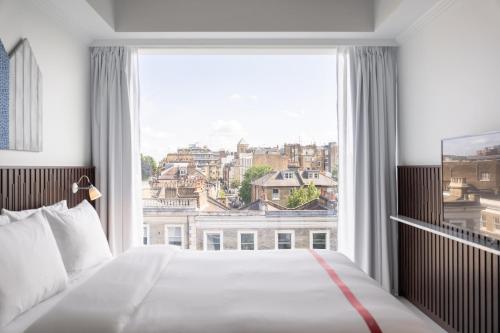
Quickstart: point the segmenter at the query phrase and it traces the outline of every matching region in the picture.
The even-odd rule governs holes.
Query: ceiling
[[[266,41],[285,40],[292,44],[311,41],[328,43],[335,39],[338,43],[344,41],[363,41],[367,43],[395,43],[396,38],[409,29],[423,16],[440,3],[448,0],[37,0],[38,4],[51,14],[56,16],[95,44],[108,44],[128,42],[139,44],[159,44],[174,40],[180,44],[195,40],[201,42],[238,40],[243,44],[254,40]]]

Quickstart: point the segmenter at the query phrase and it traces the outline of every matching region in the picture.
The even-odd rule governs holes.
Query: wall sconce
[[[102,195],[98,189],[91,183],[89,178],[85,175],[82,175],[78,181],[72,184],[72,193],[76,193],[80,190],[88,190],[89,197],[91,201],[93,201],[101,197]],[[88,186],[81,186],[79,185],[80,183],[83,179],[86,179]]]

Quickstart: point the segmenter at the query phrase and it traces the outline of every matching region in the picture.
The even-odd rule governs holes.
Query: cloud
[[[211,123],[211,131],[209,141],[209,146],[226,149],[234,149],[237,143],[242,137],[246,137],[248,134],[241,123],[236,120],[217,120]]]
[[[284,110],[280,112],[288,117],[293,118],[297,118],[295,119],[301,118],[305,115],[305,111],[303,110],[296,111],[290,110]]]
[[[258,96],[256,95],[245,95],[237,93],[234,93],[230,95],[229,94],[228,99],[235,101],[247,101],[254,102],[258,100]]]
[[[240,94],[234,93],[228,97],[230,98],[228,99],[235,100],[239,100],[243,97]]]
[[[173,138],[175,134],[167,130],[164,131],[155,129],[148,127],[142,127],[141,130],[141,153],[152,156],[157,160],[159,160],[166,156],[167,152],[176,150],[176,148],[168,144],[169,140]]]

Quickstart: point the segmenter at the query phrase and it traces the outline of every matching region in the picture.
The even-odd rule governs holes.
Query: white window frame
[[[223,231],[221,230],[204,230],[203,233],[203,247],[204,251],[218,251],[216,250],[208,250],[207,247],[207,238],[208,234],[219,234],[220,236],[220,251],[224,250],[223,243],[224,239],[223,238]]]
[[[272,200],[280,200],[280,189],[278,188],[272,188]],[[274,190],[277,190],[278,194],[277,192],[277,197],[275,197]]]
[[[316,234],[322,234],[322,233],[326,234],[326,250],[330,250],[330,231],[328,230],[310,230],[309,234],[310,240],[310,249],[313,249],[313,235]]]
[[[279,249],[278,242],[278,235],[281,233],[290,233],[291,235],[291,246],[290,250],[296,249],[295,248],[295,230],[275,230],[275,249],[278,250],[289,250],[287,249]]]
[[[484,182],[488,182],[491,181],[491,173],[489,172],[480,172],[480,181]]]
[[[242,250],[241,245],[241,235],[244,234],[253,234],[254,236],[254,251],[258,250],[258,232],[255,230],[239,230],[237,234],[238,237],[237,241],[238,245],[238,250],[243,251],[252,251],[250,250]]]
[[[141,238],[142,238],[142,242],[141,242],[143,246],[150,245],[151,241],[150,240],[150,225],[148,224],[143,224],[143,234]],[[146,237],[146,244],[144,244],[144,237]]]
[[[168,228],[171,227],[180,227],[181,229],[181,244],[180,248],[185,248],[185,232],[184,225],[182,224],[165,224],[164,227],[164,235],[165,235],[164,239],[164,243],[167,245],[172,245],[170,244],[169,243],[169,239]],[[171,246],[175,246],[177,245],[173,245]]]

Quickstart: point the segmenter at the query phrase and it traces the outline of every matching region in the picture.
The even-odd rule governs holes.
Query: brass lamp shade
[[[76,193],[80,190],[88,190],[89,198],[92,201],[96,200],[102,196],[101,192],[91,183],[90,184],[90,179],[85,175],[84,175],[76,182],[72,184],[72,193]],[[79,183],[84,179],[86,179],[88,186],[79,186]]]
[[[93,201],[101,197],[102,196],[101,192],[95,187],[96,186],[90,185],[89,190],[89,197],[91,201]]]

